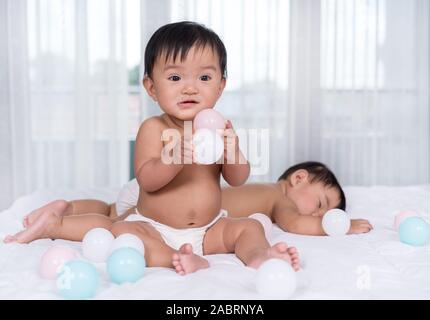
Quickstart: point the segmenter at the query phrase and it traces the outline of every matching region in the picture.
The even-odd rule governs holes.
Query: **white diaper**
[[[137,205],[139,194],[139,186],[136,179],[132,179],[132,180],[125,184],[120,191],[117,198],[116,203],[116,208],[118,216],[122,214],[127,210]]]
[[[176,229],[160,223],[156,221],[146,217],[140,214],[136,208],[136,214],[130,214],[124,221],[141,221],[146,222],[153,226],[161,235],[166,244],[173,248],[177,250],[185,243],[189,243],[192,245],[194,253],[198,255],[203,255],[203,242],[204,236],[207,230],[220,219],[227,216],[227,211],[221,209],[221,210],[217,217],[208,224],[202,227],[194,228],[180,229]]]

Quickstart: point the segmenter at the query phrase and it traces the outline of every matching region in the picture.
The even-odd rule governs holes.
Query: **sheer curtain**
[[[6,131],[2,152],[2,174],[6,174],[0,194],[5,190],[12,199],[40,188],[86,188],[100,186],[118,186],[128,179],[129,138],[127,128],[127,102],[128,78],[126,64],[126,2],[113,0],[74,1],[70,0],[36,0],[32,1],[16,0],[2,0],[1,38],[2,48],[6,48],[7,55],[2,60],[1,69],[3,88],[8,88],[2,95],[6,102],[2,107],[8,118],[2,120],[2,130]],[[7,205],[4,197],[2,205]]]
[[[430,113],[429,90],[430,54],[429,50],[430,30],[429,20],[430,8],[429,2],[425,0],[405,0],[330,1],[322,1],[322,20],[321,29],[324,40],[321,47],[322,75],[322,131],[320,143],[324,147],[320,157],[335,169],[343,181],[349,184],[386,184],[390,185],[428,183],[430,179]]]
[[[377,184],[400,185],[430,182],[429,46],[430,38],[430,4],[425,0],[163,0],[156,1],[142,0],[0,0],[0,7],[0,81],[0,99],[2,115],[0,119],[0,177],[4,182],[0,188],[0,206],[5,206],[19,196],[39,188],[86,188],[94,186],[117,186],[129,178],[129,140],[133,140],[140,122],[149,116],[160,113],[159,108],[149,99],[139,83],[142,76],[144,48],[151,34],[163,24],[181,20],[191,20],[203,23],[219,34],[228,50],[228,83],[217,109],[233,122],[247,151],[254,148],[253,169],[250,181],[273,181],[288,167],[300,161],[317,160],[329,164],[343,184],[366,185]]]
[[[427,0],[296,0],[188,1],[175,1],[171,0],[171,21],[187,19],[199,21],[213,28],[224,39],[228,53],[228,85],[218,108],[231,119],[237,128],[270,128],[270,164],[267,174],[250,176],[253,181],[274,180],[289,166],[301,161],[316,160],[326,163],[333,169],[343,184],[369,185],[374,184],[407,184],[428,183],[430,179],[430,133],[429,76],[430,6]]]

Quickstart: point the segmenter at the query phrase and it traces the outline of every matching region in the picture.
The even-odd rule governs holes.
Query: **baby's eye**
[[[208,75],[204,75],[199,78],[203,81],[207,81],[211,80],[211,77]]]
[[[179,76],[175,75],[171,76],[167,79],[169,80],[174,81],[179,81],[181,78]]]

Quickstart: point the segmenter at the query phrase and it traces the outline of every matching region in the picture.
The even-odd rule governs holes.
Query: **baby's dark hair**
[[[278,179],[278,181],[287,179],[292,173],[298,170],[303,169],[309,172],[310,178],[310,183],[318,182],[322,182],[325,186],[332,187],[336,188],[339,192],[340,196],[340,202],[337,208],[345,211],[346,205],[346,200],[344,192],[332,171],[324,164],[319,162],[312,161],[308,161],[297,164],[287,169]]]
[[[194,45],[198,48],[203,48],[209,46],[218,54],[222,77],[226,79],[227,75],[226,64],[227,66],[227,54],[224,44],[216,33],[203,25],[194,22],[186,21],[182,21],[165,25],[161,27],[153,34],[148,43],[145,50],[145,76],[152,77],[153,68],[157,58],[164,54],[166,61],[171,57],[175,60],[179,54],[182,62],[186,57],[188,52]]]

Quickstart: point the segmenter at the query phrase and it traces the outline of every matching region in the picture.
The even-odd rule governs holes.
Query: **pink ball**
[[[267,240],[271,236],[272,230],[273,225],[271,220],[267,215],[259,213],[256,213],[251,215],[250,214],[249,218],[254,219],[260,222],[262,225],[263,226],[266,238]]]
[[[419,216],[415,211],[409,210],[405,210],[407,211],[401,211],[397,214],[396,214],[394,222],[394,228],[396,231],[398,230],[400,225],[405,219],[410,217]]]
[[[225,127],[225,120],[223,116],[219,113],[216,111],[212,109],[204,109],[199,112],[195,117],[193,122],[194,130],[196,130],[204,128],[214,130],[220,129],[224,129]]]
[[[57,273],[64,264],[69,261],[78,258],[78,252],[75,250],[67,247],[61,246],[54,246],[47,250],[42,257],[39,268],[39,273],[43,278],[50,279],[56,279]]]

